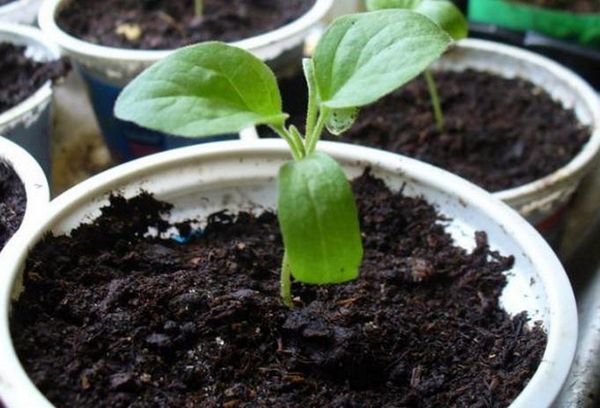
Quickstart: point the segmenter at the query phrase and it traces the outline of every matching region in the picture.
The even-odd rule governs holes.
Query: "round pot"
[[[39,8],[43,0],[16,0],[0,7],[0,22],[27,24],[34,24],[36,19]]]
[[[118,191],[126,197],[134,196],[142,189],[176,206],[169,220],[175,222],[193,218],[203,218],[226,206],[232,211],[275,207],[277,192],[276,179],[280,166],[290,158],[289,151],[282,140],[263,140],[250,143],[236,141],[208,144],[175,150],[125,164],[94,177],[63,194],[53,201],[44,222],[28,228],[20,239],[11,243],[10,255],[0,259],[0,357],[3,363],[0,367],[0,395],[9,408],[27,406],[43,407],[50,405],[31,382],[22,368],[14,351],[9,331],[10,302],[19,296],[24,263],[29,249],[48,232],[63,234],[99,215],[99,208],[107,204],[111,191]],[[571,286],[561,265],[548,245],[532,227],[515,212],[483,190],[460,178],[430,165],[407,158],[373,149],[323,141],[319,149],[332,155],[343,165],[349,177],[360,176],[368,166],[393,189],[404,187],[404,193],[413,196],[421,195],[452,220],[448,227],[458,244],[467,248],[474,248],[474,231],[487,231],[491,248],[515,256],[515,268],[507,274],[508,284],[503,291],[501,302],[510,314],[526,310],[534,322],[540,320],[548,332],[548,342],[541,364],[526,387],[511,407],[549,406],[560,390],[571,366],[577,339],[577,313]]]
[[[52,126],[52,85],[49,80],[43,86],[27,99],[16,106],[0,114],[0,134],[25,148],[38,161],[48,177],[51,177],[50,141]],[[39,61],[49,61],[58,59],[60,55],[58,48],[46,39],[41,31],[35,28],[5,23],[0,23],[0,42],[7,42],[27,47],[28,56]]]
[[[468,13],[469,19],[478,22],[493,24],[503,27],[520,31],[533,31],[560,39],[571,39],[588,46],[595,47],[600,46],[600,13],[577,13],[523,4],[514,1],[498,0],[491,1],[487,0],[473,0],[469,1]]]
[[[72,0],[47,0],[42,5],[39,15],[39,25],[46,34],[61,47],[81,73],[89,90],[91,101],[106,141],[116,161],[126,161],[149,154],[182,146],[216,140],[237,138],[237,134],[214,138],[190,139],[169,136],[162,133],[153,132],[119,120],[114,117],[113,110],[116,99],[124,87],[141,72],[152,64],[168,55],[173,50],[135,50],[114,48],[89,43],[72,36],[61,29],[54,18],[60,10]],[[332,7],[333,0],[317,0],[314,6],[304,15],[291,23],[267,33],[232,43],[234,45],[247,50],[266,61],[277,71],[283,73],[300,66],[305,38],[320,22]]]
[[[24,185],[27,199],[26,209],[25,214],[20,227],[10,240],[7,243],[4,249],[0,248],[0,259],[12,241],[17,239],[26,229],[35,225],[39,219],[46,211],[50,198],[49,187],[48,182],[44,173],[37,161],[26,151],[16,144],[5,138],[0,137],[0,162],[6,163],[12,167]]]
[[[462,41],[442,58],[434,67],[436,69],[461,71],[469,68],[481,71],[487,71],[508,78],[518,77],[529,81],[545,91],[555,100],[561,103],[567,109],[573,109],[580,123],[589,127],[591,131],[591,138],[578,154],[565,166],[543,178],[522,186],[494,193],[496,197],[504,201],[516,210],[534,225],[552,242],[558,241],[565,219],[566,207],[583,178],[590,173],[600,152],[600,100],[594,90],[576,74],[549,59],[525,50],[489,41],[468,39]]]

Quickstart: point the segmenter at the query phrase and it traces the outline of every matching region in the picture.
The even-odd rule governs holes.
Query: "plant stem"
[[[318,108],[318,99],[316,81],[314,74],[314,64],[312,59],[303,59],[303,69],[307,84],[308,94],[308,99],[305,134],[308,135],[312,134],[317,118]]]
[[[280,280],[280,291],[283,303],[290,308],[293,307],[293,304],[291,292],[291,269],[289,265],[287,251],[285,251],[282,263],[281,275]]]
[[[324,129],[326,123],[329,117],[330,111],[328,108],[322,107],[321,108],[317,122],[313,130],[310,134],[307,134],[305,145],[306,145],[305,150],[307,155],[314,151]]]
[[[438,93],[436,84],[433,76],[430,70],[425,70],[424,75],[427,85],[432,103],[434,112],[435,119],[438,130],[440,133],[444,131],[444,116],[442,111],[440,99]]]
[[[204,0],[194,0],[194,5],[195,15],[196,17],[200,17],[203,16],[204,9],[203,4]]]
[[[295,160],[301,160],[305,155],[305,150],[304,145],[302,140],[297,132],[289,132],[281,125],[270,125],[270,128],[274,131],[287,142],[290,147],[290,149]]]

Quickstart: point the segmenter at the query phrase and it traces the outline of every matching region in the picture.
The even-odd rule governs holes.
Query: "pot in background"
[[[60,10],[72,0],[46,0],[40,9],[39,24],[48,37],[57,43],[81,73],[89,90],[91,101],[106,141],[116,161],[121,162],[172,148],[212,141],[237,138],[237,135],[227,135],[214,138],[190,139],[176,137],[153,131],[116,119],[113,113],[115,101],[124,86],[150,65],[168,55],[173,50],[135,50],[115,48],[93,44],[79,39],[65,32],[58,26],[55,17]],[[321,21],[331,9],[334,0],[317,0],[315,4],[307,13],[291,23],[267,33],[232,43],[234,45],[247,50],[264,60],[277,72],[284,75],[289,71],[299,69],[303,51],[305,38]]]
[[[50,142],[52,130],[52,98],[53,94],[51,81],[48,81],[32,95],[16,106],[0,114],[0,134],[25,148],[40,164],[49,179],[51,177],[51,167]],[[18,45],[27,47],[26,52],[29,57],[39,61],[52,61],[60,58],[60,53],[57,47],[46,39],[41,31],[36,28],[4,23],[0,23],[0,42],[8,42]]]
[[[20,227],[10,240],[6,244],[5,249],[9,246],[12,241],[17,239],[27,228],[35,226],[41,217],[46,214],[50,198],[49,186],[45,174],[36,160],[26,151],[16,144],[5,138],[0,137],[0,162],[6,163],[12,167],[24,185],[27,201],[25,214]],[[0,259],[4,256],[11,257],[11,253],[0,248]]]
[[[463,70],[471,68],[479,71],[487,71],[508,78],[518,77],[529,81],[545,91],[566,109],[573,109],[577,118],[581,124],[589,127],[591,136],[580,152],[565,166],[543,178],[522,186],[498,192],[494,195],[514,208],[537,228],[551,242],[558,242],[564,225],[568,204],[583,178],[590,173],[600,153],[600,100],[593,89],[577,75],[552,60],[528,51],[489,41],[468,39],[461,41],[435,65],[433,69],[452,70]]]
[[[13,241],[8,249],[12,256],[0,258],[0,357],[0,395],[8,408],[29,406],[46,407],[51,405],[35,387],[21,366],[13,348],[9,331],[10,302],[19,296],[24,262],[30,249],[48,232],[63,234],[99,215],[99,209],[107,204],[110,193],[117,190],[126,197],[133,197],[143,190],[175,205],[168,221],[177,222],[194,218],[201,218],[227,207],[232,211],[273,208],[277,198],[276,178],[281,165],[290,159],[289,150],[282,140],[261,140],[250,143],[238,141],[207,144],[166,152],[119,166],[92,178],[68,191],[53,201],[44,222],[29,226],[19,240]],[[374,149],[332,142],[322,142],[318,148],[337,159],[351,178],[361,175],[367,167],[396,191],[404,185],[404,193],[410,196],[421,195],[451,219],[447,227],[459,245],[469,249],[474,248],[474,232],[482,230],[487,232],[491,249],[515,256],[515,266],[507,276],[508,283],[503,292],[500,302],[511,315],[526,310],[533,321],[541,321],[548,332],[548,343],[540,366],[526,387],[510,407],[517,408],[550,405],[560,390],[571,366],[577,339],[577,312],[571,286],[562,266],[548,245],[532,227],[515,212],[483,190],[456,176],[422,162]]]

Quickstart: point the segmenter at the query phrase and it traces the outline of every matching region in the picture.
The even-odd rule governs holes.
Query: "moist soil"
[[[556,9],[578,13],[600,13],[600,0],[518,0],[519,2],[540,7]]]
[[[441,72],[435,74],[445,118],[445,130],[440,133],[436,126],[426,83],[422,78],[418,78],[376,103],[363,109],[353,127],[339,138],[325,133],[324,138],[378,148],[416,158],[451,171],[491,191],[498,191],[523,185],[542,178],[563,167],[577,155],[590,137],[591,131],[579,123],[573,111],[565,109],[543,90],[522,79],[507,79],[488,73],[470,70],[462,72]],[[304,129],[306,103],[306,86],[303,79],[299,76],[281,81],[285,112],[291,113],[291,122]],[[262,136],[273,137],[266,129],[261,129]]]
[[[57,22],[61,28],[72,35],[92,43],[119,48],[144,49],[171,49],[208,40],[216,40],[229,42],[244,39],[268,32],[296,20],[308,11],[316,1],[312,0],[204,0],[204,11],[201,17],[195,16],[193,0],[78,0],[72,2],[59,12]]]
[[[27,201],[25,188],[22,182],[12,167],[6,163],[0,161],[0,251],[3,249],[7,242],[19,228],[23,219],[25,213]]]
[[[69,68],[68,64],[63,60],[44,62],[38,62],[26,56],[26,47],[18,46],[8,43],[0,43],[0,114],[22,102],[32,95],[48,81],[50,80],[54,81],[65,76]]]
[[[32,252],[25,270],[25,291],[13,307],[12,334],[18,355],[35,384],[56,406],[257,407],[506,407],[519,394],[539,365],[546,343],[546,335],[538,325],[528,325],[525,313],[510,318],[499,306],[499,297],[514,259],[489,250],[485,232],[475,234],[476,249],[469,253],[455,245],[442,224],[447,221],[425,200],[390,192],[381,181],[366,174],[353,182],[364,236],[365,256],[359,280],[345,284],[317,287],[294,283],[295,308],[285,308],[279,298],[278,275],[282,251],[276,216],[269,212],[256,216],[244,212],[235,217],[224,211],[210,216],[202,233],[190,234],[190,224],[177,225],[183,236],[193,236],[187,244],[147,236],[149,225],[162,232],[169,227],[161,218],[171,207],[143,194],[129,201],[115,196],[99,219],[72,232],[71,236],[46,237]]]

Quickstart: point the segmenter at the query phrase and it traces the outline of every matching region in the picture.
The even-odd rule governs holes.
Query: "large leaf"
[[[282,112],[281,98],[275,76],[265,64],[247,51],[221,43],[212,42],[183,48],[153,65],[128,85],[117,100],[115,112],[119,118],[134,122],[141,126],[176,135],[188,137],[200,137],[235,132],[254,124],[282,124],[286,117]]]
[[[410,9],[426,16],[434,21],[450,35],[453,39],[457,40],[468,37],[468,23],[461,11],[451,2],[447,0],[367,0],[367,10],[395,9]]]
[[[356,206],[350,186],[344,173],[335,160],[323,153],[315,152],[298,161],[288,163],[281,168],[279,175],[279,187],[278,208],[279,220],[284,242],[293,276],[301,282],[315,284],[338,283],[354,279],[358,276],[358,272],[363,253]]]
[[[451,42],[451,38],[434,22],[421,14],[408,10],[381,10],[341,17],[332,24],[322,37],[316,49],[314,57],[316,78],[322,105],[331,108],[347,108],[364,106],[373,102],[398,88],[418,75],[440,56]]]

